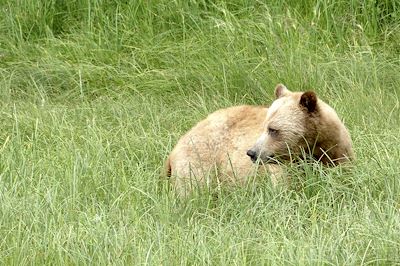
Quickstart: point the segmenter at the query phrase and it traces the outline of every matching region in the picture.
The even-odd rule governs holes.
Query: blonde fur
[[[274,91],[277,98],[269,109],[265,107],[244,105],[219,110],[211,114],[196,125],[180,139],[166,161],[166,172],[171,178],[171,182],[179,194],[185,195],[191,191],[195,186],[227,183],[244,184],[250,176],[254,176],[256,172],[267,171],[271,173],[272,183],[278,183],[283,170],[276,164],[268,164],[268,159],[273,155],[288,159],[284,156],[289,152],[293,155],[298,155],[312,144],[314,157],[327,164],[337,164],[353,158],[350,135],[331,107],[316,97],[314,93],[289,92],[284,85],[279,84]],[[249,149],[253,149],[264,164],[254,164],[246,154]],[[275,127],[279,135],[273,137],[269,132],[271,127]]]

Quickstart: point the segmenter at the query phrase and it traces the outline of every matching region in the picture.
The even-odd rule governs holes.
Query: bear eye
[[[268,133],[269,135],[274,137],[278,135],[279,131],[277,129],[271,128],[269,127],[268,129]]]

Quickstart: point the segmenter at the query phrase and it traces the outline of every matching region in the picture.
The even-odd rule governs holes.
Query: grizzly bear
[[[211,114],[196,125],[180,139],[166,161],[166,172],[179,195],[186,195],[196,186],[228,183],[243,184],[251,177],[262,171],[269,171],[273,183],[277,183],[282,173],[281,162],[297,160],[309,155],[324,165],[336,165],[353,159],[352,142],[348,131],[337,115],[334,109],[317,97],[313,91],[301,92],[291,92],[283,84],[278,84],[275,89],[276,99],[269,108],[258,106],[242,105],[219,110]]]

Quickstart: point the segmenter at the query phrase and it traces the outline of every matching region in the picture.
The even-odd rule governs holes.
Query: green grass
[[[400,263],[400,103],[400,4],[396,1],[258,1],[254,0],[240,1],[109,1],[93,0],[61,1],[5,0],[0,2],[0,253],[0,264],[25,265],[103,264],[197,265],[201,264],[224,265],[301,265],[306,264],[329,265],[391,265]],[[313,89],[335,108],[351,132],[357,159],[350,171],[338,168],[327,169],[317,165],[304,165],[301,169],[288,168],[296,185],[292,188],[272,188],[268,176],[245,188],[222,189],[216,198],[205,191],[184,201],[177,199],[160,176],[164,160],[180,136],[197,121],[216,109],[237,104],[269,104],[273,99],[273,87],[281,82],[293,90]]]

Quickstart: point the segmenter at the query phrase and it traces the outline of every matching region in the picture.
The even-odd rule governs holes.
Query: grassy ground
[[[0,264],[149,264],[153,265],[202,264],[225,265],[296,264],[400,264],[400,195],[399,190],[400,132],[400,6],[397,1],[296,1],[206,1],[113,1],[91,0],[66,1],[0,0],[0,236]],[[159,176],[163,161],[179,137],[197,121],[213,110],[237,104],[268,104],[272,101],[273,89],[277,83],[283,83],[293,90],[313,89],[337,110],[352,133],[357,160],[351,171],[310,166],[303,170],[291,169],[299,185],[297,189],[272,189],[268,178],[252,186],[221,192],[217,200],[205,193],[184,202],[177,200]]]

